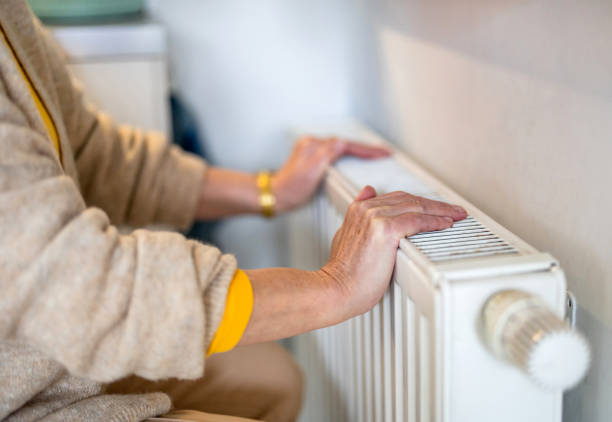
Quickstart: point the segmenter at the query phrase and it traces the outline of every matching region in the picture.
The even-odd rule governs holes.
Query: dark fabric
[[[176,94],[171,94],[170,99],[170,103],[172,122],[173,137],[174,143],[178,145],[184,150],[192,153],[204,158],[209,164],[214,165],[205,147],[205,142],[200,136],[196,119]],[[207,243],[215,244],[215,232],[219,222],[217,221],[200,221],[194,223],[186,234],[187,237]]]

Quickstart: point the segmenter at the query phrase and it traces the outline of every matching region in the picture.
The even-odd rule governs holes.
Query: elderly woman
[[[136,226],[165,222],[184,229],[195,219],[212,219],[243,213],[284,212],[309,200],[331,162],[346,154],[372,158],[388,154],[385,150],[344,141],[307,138],[300,140],[286,164],[275,175],[254,175],[207,166],[204,162],[171,146],[157,135],[115,126],[109,118],[84,102],[80,88],[70,77],[59,51],[22,0],[0,1],[1,44],[0,49],[0,329],[0,417],[11,421],[56,420],[110,421],[165,420],[239,420],[214,413],[278,421],[294,420],[299,412],[301,383],[298,369],[285,352],[270,341],[336,323],[369,310],[380,298],[390,279],[399,239],[419,231],[444,229],[465,216],[463,209],[398,192],[377,196],[372,187],[365,187],[351,206],[335,238],[329,263],[313,272],[284,268],[239,271],[235,258],[178,234],[140,230],[122,236],[113,224],[126,223]],[[231,350],[236,345],[250,345],[206,359],[211,354]],[[170,412],[172,408],[192,408],[195,412]]]

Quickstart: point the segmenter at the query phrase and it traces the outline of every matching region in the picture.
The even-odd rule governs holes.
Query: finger
[[[391,150],[383,146],[369,145],[366,144],[348,141],[344,141],[344,145],[343,152],[344,155],[349,155],[361,158],[378,158],[385,157],[391,155]]]
[[[458,221],[463,219],[467,217],[467,213],[463,207],[457,205],[449,204],[445,202],[438,201],[425,198],[419,197],[419,201],[423,209],[423,213],[431,215],[440,216],[450,216],[453,220]]]
[[[466,210],[459,206],[412,195],[404,192],[391,192],[379,196],[374,200],[376,206],[385,207],[388,209],[387,215],[396,215],[408,212],[417,212],[439,216],[448,216],[452,218],[456,221],[464,219],[467,215]]]
[[[318,160],[323,160],[326,166],[333,163],[343,156],[348,155],[369,159],[380,158],[390,155],[391,151],[386,148],[379,146],[374,146],[352,142],[335,137],[330,137],[332,138],[320,139],[321,143],[319,144],[317,153],[315,155]]]
[[[373,205],[386,209],[384,215],[388,216],[397,215],[408,212],[417,212],[439,216],[447,216],[452,218],[456,221],[464,219],[468,215],[462,207],[446,203],[412,195],[402,192],[392,192],[377,196],[373,201]]]
[[[370,185],[366,185],[360,192],[355,199],[355,201],[361,201],[366,200],[372,198],[376,196],[376,192],[374,188]]]
[[[449,217],[437,216],[411,212],[407,213],[401,214],[391,219],[395,233],[401,236],[411,236],[417,233],[442,230],[453,226],[453,219]]]
[[[334,142],[330,142],[321,145],[317,148],[316,152],[308,158],[308,163],[307,167],[311,167],[319,180],[322,176],[323,178],[324,173],[337,158],[338,152]]]
[[[302,136],[296,143],[294,147],[294,153],[298,154],[303,157],[309,156],[317,152],[321,144],[326,142],[326,139],[319,138],[312,136]]]

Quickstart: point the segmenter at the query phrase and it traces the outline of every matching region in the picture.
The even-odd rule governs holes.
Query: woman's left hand
[[[276,198],[276,210],[280,212],[288,211],[305,203],[311,198],[322,180],[328,167],[341,157],[347,155],[363,158],[379,158],[389,156],[391,152],[386,148],[358,143],[335,137],[327,138],[319,138],[311,136],[304,136],[299,139],[294,148],[291,155],[283,167],[272,176],[271,186]]]

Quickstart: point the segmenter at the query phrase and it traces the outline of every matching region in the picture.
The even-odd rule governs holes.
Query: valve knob
[[[565,390],[573,387],[584,377],[590,364],[590,348],[584,337],[562,320],[537,296],[519,290],[506,290],[493,295],[483,307],[483,319],[487,343],[495,355],[516,365],[525,371],[533,381],[545,389],[553,391]]]

